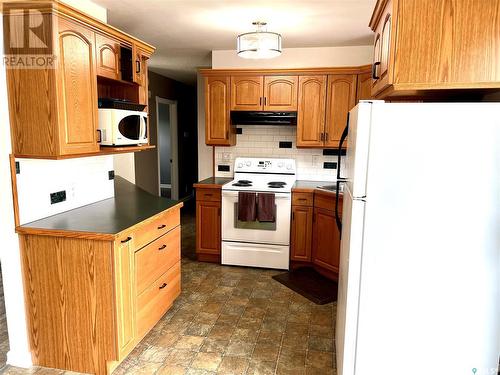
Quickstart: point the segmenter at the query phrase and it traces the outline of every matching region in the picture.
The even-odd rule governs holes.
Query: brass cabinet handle
[[[161,225],[156,228],[159,230],[164,228],[167,226],[164,224]]]
[[[125,243],[131,240],[133,238],[129,236],[125,239],[120,241],[122,242],[120,243]]]
[[[160,251],[166,248],[167,247],[164,243],[162,246],[157,249],[160,250]]]
[[[163,283],[159,288],[160,290],[165,288],[167,285],[167,283]]]

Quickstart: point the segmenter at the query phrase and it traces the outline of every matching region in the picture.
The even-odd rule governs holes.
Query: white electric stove
[[[237,158],[234,167],[234,180],[225,184],[222,188],[222,264],[281,269],[289,269],[291,198],[291,189],[296,180],[296,167],[294,159],[248,158]],[[275,222],[243,222],[238,220],[238,194],[241,191],[260,193],[275,193],[276,217]]]

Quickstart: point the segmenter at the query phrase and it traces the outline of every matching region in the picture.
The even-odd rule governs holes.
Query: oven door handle
[[[290,200],[291,202],[291,194],[289,193],[274,193],[275,195],[275,200]],[[238,192],[236,191],[223,191],[222,193],[222,197],[235,198],[237,199],[238,197]],[[254,193],[259,194],[259,192],[248,191]],[[265,193],[267,192],[263,192],[261,193]]]

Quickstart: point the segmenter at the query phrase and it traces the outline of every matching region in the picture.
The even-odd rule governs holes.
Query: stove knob
[[[283,162],[279,162],[278,164],[278,168],[283,168],[284,167],[284,163]]]
[[[240,168],[244,167],[243,166],[243,163],[241,162],[239,163],[238,163],[237,167]]]
[[[245,164],[248,168],[249,167],[251,166],[251,161],[246,161]]]
[[[291,170],[292,168],[292,164],[287,164],[286,168],[287,170]]]

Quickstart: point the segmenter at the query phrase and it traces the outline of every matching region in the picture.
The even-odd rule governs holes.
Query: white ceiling
[[[152,70],[172,78],[188,83],[194,83],[196,68],[210,65],[210,50],[221,50],[234,49],[237,34],[253,30],[252,21],[261,20],[268,22],[268,30],[281,33],[283,38],[283,48],[302,47],[327,47],[334,46],[367,45],[372,42],[372,35],[368,25],[376,0],[276,0],[272,1],[254,0],[102,0],[93,0],[108,9],[108,22],[124,31],[156,46],[157,50],[149,62]]]

